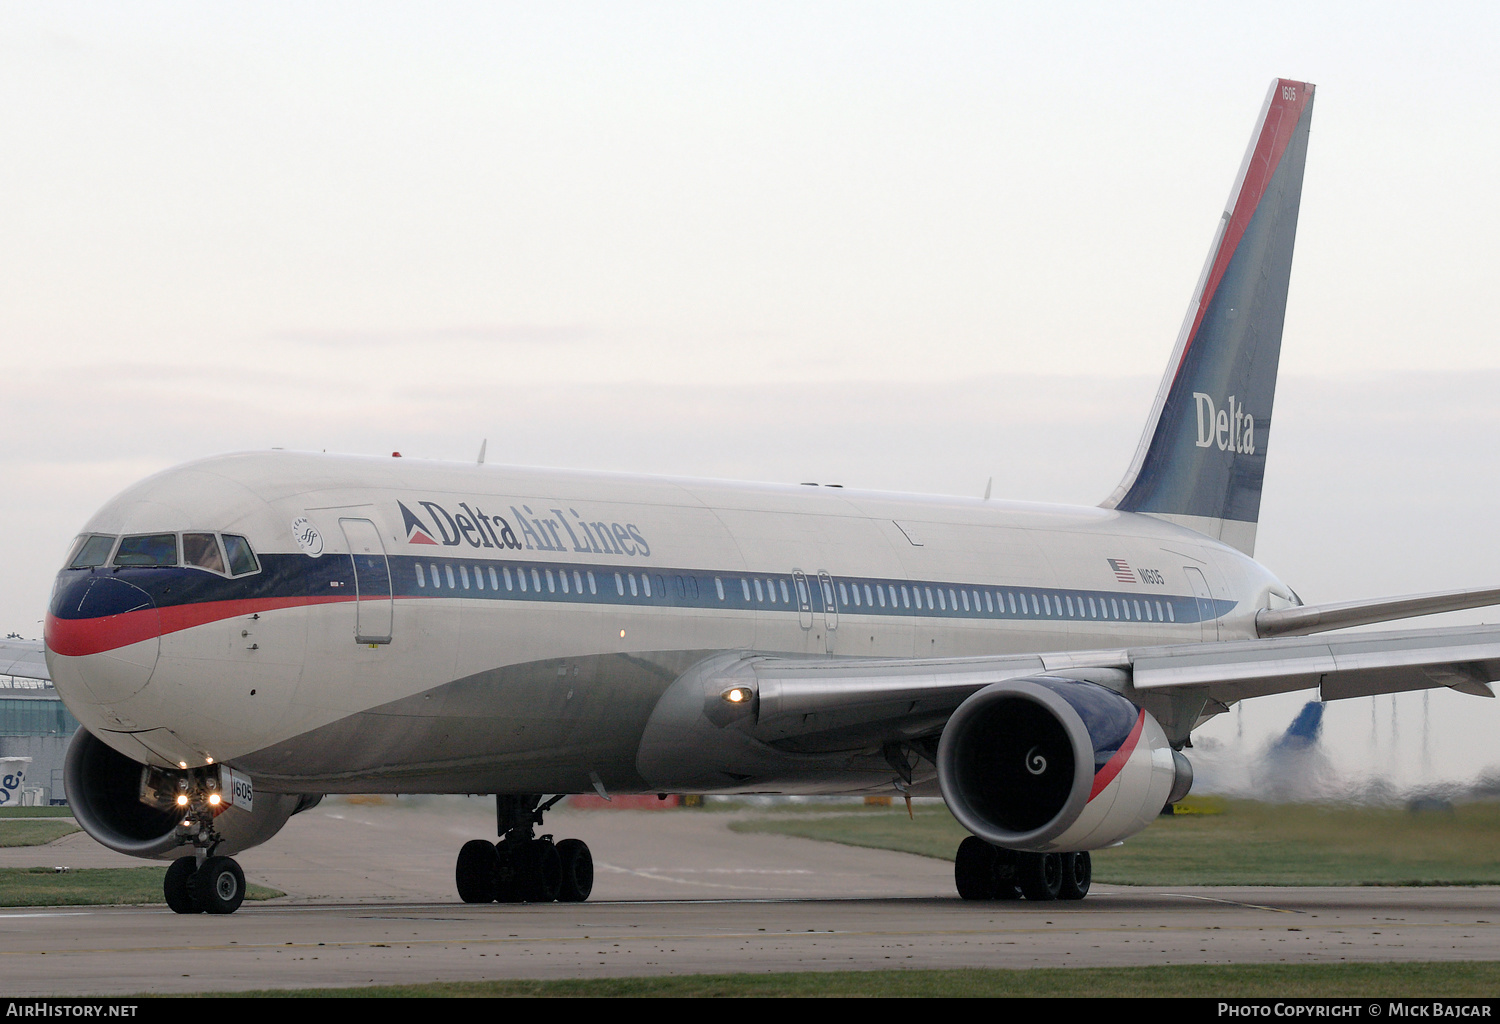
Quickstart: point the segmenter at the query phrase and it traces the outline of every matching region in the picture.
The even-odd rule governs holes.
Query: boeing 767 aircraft
[[[477,836],[456,853],[456,891],[465,902],[585,900],[594,874],[586,845],[537,835],[545,811],[565,793],[939,793],[972,836],[957,850],[956,885],[964,899],[1081,899],[1090,887],[1090,851],[1133,836],[1192,784],[1185,748],[1196,726],[1244,698],[1316,687],[1324,700],[1443,686],[1486,696],[1500,672],[1500,626],[1310,636],[1321,631],[1500,602],[1500,589],[1311,606],[1253,557],[1314,87],[1285,79],[1272,83],[1133,459],[1117,489],[1096,508],[275,451],[209,457],[150,477],[110,501],[85,526],[60,568],[45,624],[46,670],[81,725],[67,756],[66,789],[79,824],[108,848],[170,861],[165,898],[180,913],[233,913],[245,891],[234,853],[270,839],[292,815],[329,793],[494,793],[500,842]]]

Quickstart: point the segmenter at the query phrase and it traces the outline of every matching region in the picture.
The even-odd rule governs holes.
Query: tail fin
[[[1132,464],[1104,507],[1153,514],[1215,537],[1253,555],[1314,91],[1312,84],[1279,79],[1272,83]]]

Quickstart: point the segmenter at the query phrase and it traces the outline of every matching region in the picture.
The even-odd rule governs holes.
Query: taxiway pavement
[[[162,907],[0,909],[0,995],[164,993],[399,983],[417,981],[805,970],[1137,965],[1171,963],[1500,960],[1500,888],[1142,888],[1099,885],[1079,903],[966,903],[955,896],[948,862],[772,835],[731,833],[732,813],[713,811],[553,811],[546,832],[587,840],[596,856],[596,892],[587,904],[464,906],[453,893],[452,860],[463,841],[494,834],[489,800],[432,799],[381,803],[330,801],[293,819],[272,842],[239,857],[250,879],[288,892],[275,902],[248,903],[232,917],[176,916]],[[0,849],[0,866],[136,866],[79,833],[44,847]]]

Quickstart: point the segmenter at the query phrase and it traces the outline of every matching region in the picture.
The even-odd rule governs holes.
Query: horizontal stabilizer
[[[0,675],[6,675],[44,680],[51,680],[44,654],[44,646],[41,641],[5,640],[0,642]]]
[[[1472,588],[1415,595],[1260,611],[1255,619],[1259,637],[1304,635],[1349,627],[1500,604],[1500,588]]]

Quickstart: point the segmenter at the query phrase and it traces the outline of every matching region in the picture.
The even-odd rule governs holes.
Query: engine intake
[[[70,742],[63,773],[67,797],[78,824],[96,841],[117,852],[144,858],[171,859],[189,852],[177,840],[176,827],[182,816],[174,808],[142,797],[154,787],[142,783],[149,773],[163,774],[116,751],[81,727]],[[316,804],[320,797],[256,792],[253,812],[229,805],[214,819],[213,828],[224,838],[214,853],[229,856],[269,840],[293,814]]]
[[[1061,677],[1041,676],[998,682],[972,695],[950,716],[939,745],[937,762],[940,791],[953,814],[970,832],[999,847],[1034,852],[1081,851],[1107,846],[1143,829],[1170,799],[1179,799],[1191,784],[1191,769],[1186,759],[1172,750],[1161,727],[1152,716],[1116,692],[1095,683]]]

